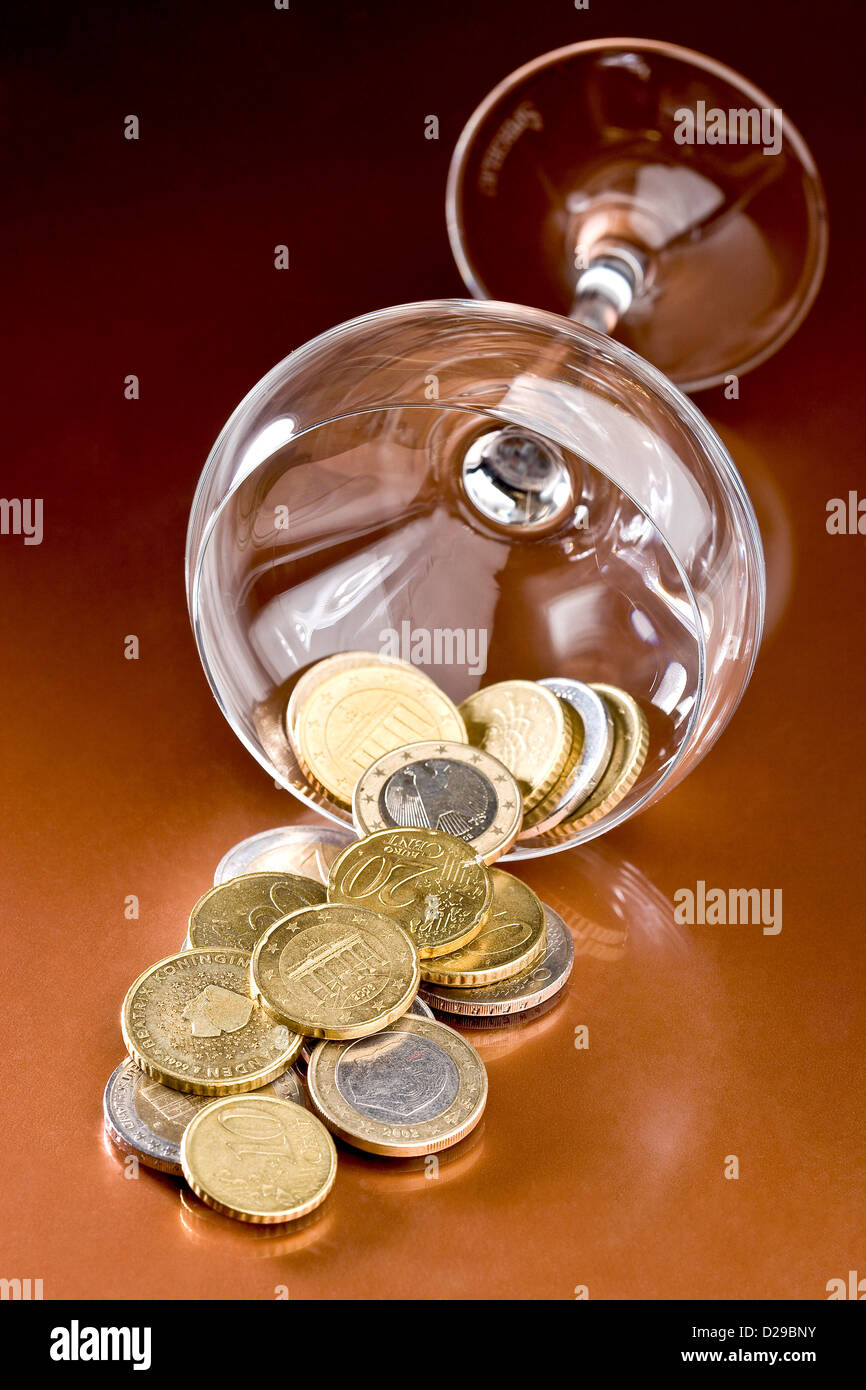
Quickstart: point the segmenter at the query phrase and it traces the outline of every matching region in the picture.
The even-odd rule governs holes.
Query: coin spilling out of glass
[[[512,1017],[528,1019],[564,992],[575,953],[569,928],[521,879],[492,866],[516,844],[547,847],[600,820],[633,789],[648,755],[647,719],[635,699],[618,687],[563,677],[506,680],[474,692],[457,708],[429,677],[408,664],[367,652],[347,652],[313,665],[294,684],[280,718],[310,785],[342,810],[351,807],[357,831],[306,825],[259,832],[233,847],[216,868],[215,885],[193,906],[183,951],[148,968],[131,984],[122,1007],[121,1032],[129,1057],[111,1073],[103,1101],[105,1132],[117,1149],[149,1166],[183,1177],[195,1194],[217,1211],[249,1223],[285,1223],[306,1216],[324,1202],[336,1178],[337,1154],[331,1135],[358,1149],[395,1158],[429,1154],[458,1143],[478,1124],[487,1102],[487,1075],[476,1050],[445,1021],[481,1028]]]
[[[536,680],[510,679],[477,689],[457,707],[425,671],[373,652],[349,652],[325,658],[305,670],[290,691],[283,718],[285,734],[316,801],[343,817],[348,807],[361,836],[394,827],[438,830],[469,842],[489,865],[506,854],[516,842],[526,849],[550,849],[607,815],[631,792],[646,762],[650,737],[646,717],[632,696],[614,686],[555,676]],[[329,869],[336,855],[326,851]]]

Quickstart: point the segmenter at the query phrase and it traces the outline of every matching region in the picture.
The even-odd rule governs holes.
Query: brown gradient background
[[[0,1276],[43,1278],[46,1297],[271,1298],[282,1283],[294,1298],[572,1298],[579,1284],[594,1298],[824,1298],[827,1280],[866,1268],[863,1207],[864,728],[863,538],[826,535],[826,500],[863,487],[862,215],[851,184],[862,177],[862,65],[853,3],[593,3],[585,14],[565,0],[355,4],[293,0],[288,14],[260,3],[30,7],[0,67],[0,118],[5,161],[3,496],[44,497],[45,543],[1,537],[3,686],[2,1221]],[[527,59],[567,41],[628,32],[698,47],[744,71],[799,123],[826,178],[831,214],[831,261],[822,296],[795,340],[742,383],[739,402],[708,391],[698,401],[730,446],[759,505],[771,567],[771,626],[747,697],[714,753],[662,804],[600,843],[527,868],[526,879],[577,924],[578,959],[567,999],[535,1024],[481,1037],[491,1088],[483,1131],[442,1164],[438,1181],[342,1149],[337,1187],[318,1223],[276,1236],[181,1207],[180,1184],[144,1170],[131,1182],[102,1144],[101,1090],[122,1053],[117,1013],[128,982],[151,961],[180,947],[188,912],[224,852],[241,837],[300,816],[237,743],[206,688],[188,624],[183,585],[184,530],[193,489],[212,440],[240,397],[282,355],[332,324],[383,305],[463,292],[449,252],[442,213],[447,162],[464,120],[493,83]],[[672,893],[696,884],[783,889],[784,929],[672,927]],[[615,886],[629,886],[628,941],[617,928]],[[290,245],[292,270],[274,271],[273,246]],[[141,141],[123,140],[125,114],[141,116]],[[123,400],[126,374],[140,375],[141,401]],[[426,114],[440,115],[439,143],[422,138]],[[127,633],[139,634],[141,660],[122,659]],[[124,896],[140,895],[140,921],[124,920]],[[576,1025],[590,1027],[590,1050],[574,1050]],[[723,1178],[729,1154],[740,1158],[739,1181]]]

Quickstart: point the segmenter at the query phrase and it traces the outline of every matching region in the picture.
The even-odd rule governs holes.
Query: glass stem
[[[643,284],[643,262],[632,252],[607,249],[592,258],[577,280],[574,299],[569,315],[571,319],[611,336],[619,321],[624,317]]]

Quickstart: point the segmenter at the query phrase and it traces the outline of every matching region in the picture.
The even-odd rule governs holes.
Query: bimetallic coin
[[[468,741],[496,757],[510,769],[517,781],[523,795],[525,815],[547,796],[556,783],[565,765],[572,742],[571,728],[562,704],[552,692],[532,681],[512,680],[481,688],[461,704],[460,712],[466,724]]]
[[[363,667],[374,667],[397,668],[426,680],[430,679],[426,674],[414,666],[399,659],[372,652],[357,651],[340,653],[319,660],[301,675],[292,689],[286,708],[286,730],[292,742],[296,741],[299,712],[307,700],[317,688],[333,675],[340,674]]]
[[[466,742],[466,731],[459,713],[449,698],[425,676],[403,667],[366,666],[335,674],[314,689],[300,709],[297,722],[296,753],[307,776],[339,805],[350,806],[357,779],[381,754],[409,743],[432,739]]]
[[[473,1017],[482,1018],[523,1013],[542,1004],[564,988],[571,973],[574,959],[574,948],[571,934],[560,916],[545,905],[546,943],[544,954],[531,970],[480,989],[455,988],[436,984],[422,984],[423,996],[437,1013],[447,1015],[456,1023],[471,1024]]]
[[[240,1220],[261,1224],[275,1224],[300,1218],[320,1205],[330,1192],[336,1176],[337,1158],[334,1142],[317,1117],[301,1107],[271,1096],[253,1095],[224,1098],[205,1106],[186,1128],[180,1145],[183,1175],[196,1196],[215,1209]]]
[[[523,798],[515,779],[502,762],[482,750],[463,743],[437,741],[412,744],[381,756],[360,776],[354,792],[353,809],[356,824],[364,835],[395,827],[417,827],[443,831],[472,845],[488,865],[507,852],[521,827]]]
[[[358,1149],[393,1157],[406,1157],[435,1152],[457,1143],[475,1127],[482,1115],[487,1099],[487,1073],[477,1052],[458,1033],[441,1023],[405,1016],[386,1030],[350,1044],[322,1043],[313,1050],[307,1074],[307,1087],[312,1107],[332,1132]]]
[[[250,996],[250,955],[235,949],[191,949],[160,961],[141,974],[128,991],[122,1009],[122,1037],[132,1059],[149,1076],[176,1090],[211,1096],[234,1094],[254,1090],[274,1080],[288,1068],[300,1050],[301,1037],[270,1018]]]
[[[535,893],[519,879],[494,867],[492,873],[494,896],[490,917],[478,936],[459,951],[422,962],[421,972],[423,981],[466,988],[482,987],[530,970],[542,956],[545,948],[545,911]]]
[[[190,915],[188,937],[192,946],[210,949],[228,947],[251,952],[261,935],[277,921],[301,908],[324,902],[327,895],[322,885],[311,879],[287,873],[247,873],[216,886],[199,899]]]
[[[106,1085],[103,1104],[105,1129],[114,1144],[124,1152],[134,1154],[147,1166],[181,1176],[180,1142],[186,1126],[202,1107],[210,1103],[211,1097],[183,1093],[172,1089],[149,1077],[132,1061],[127,1059],[116,1068]],[[296,1073],[289,1069],[271,1083],[249,1094],[276,1096],[300,1105],[305,1104],[303,1087]]]
[[[343,849],[358,837],[350,830],[313,825],[280,827],[251,836],[233,847],[221,860],[215,872],[214,883],[218,885],[243,874],[265,872],[294,874],[327,884],[329,867]]]
[[[624,691],[610,685],[593,683],[591,688],[604,699],[612,715],[614,724],[614,744],[609,764],[594,792],[574,812],[545,834],[537,836],[531,843],[540,846],[557,843],[599,820],[617,806],[633,787],[645,763],[649,746],[649,731],[646,718],[637,702]]]
[[[379,831],[350,846],[332,866],[328,891],[330,901],[365,906],[398,922],[411,936],[422,959],[442,955],[466,945],[480,932],[489,915],[493,897],[491,873],[476,851],[463,841],[439,831],[421,829]]]
[[[594,688],[580,681],[556,678],[540,680],[539,684],[550,690],[569,707],[577,733],[576,754],[571,766],[558,782],[551,794],[526,817],[519,838],[535,837],[551,829],[578,808],[594,790],[609,765],[614,742],[614,725],[612,716],[605,702]]]
[[[302,910],[274,926],[259,942],[252,956],[250,973],[255,997],[271,1015],[305,1036],[343,1039],[360,1037],[384,1027],[407,1010],[417,990],[420,978],[417,953],[409,936],[396,923],[365,908],[330,903]]]

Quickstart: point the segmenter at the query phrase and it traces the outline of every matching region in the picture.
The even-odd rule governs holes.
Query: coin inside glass
[[[437,740],[411,744],[380,756],[359,778],[353,798],[353,811],[356,824],[363,835],[390,828],[417,827],[441,831],[470,843],[488,864],[505,854],[515,840],[522,821],[523,797],[514,777],[499,759],[467,744]]]

